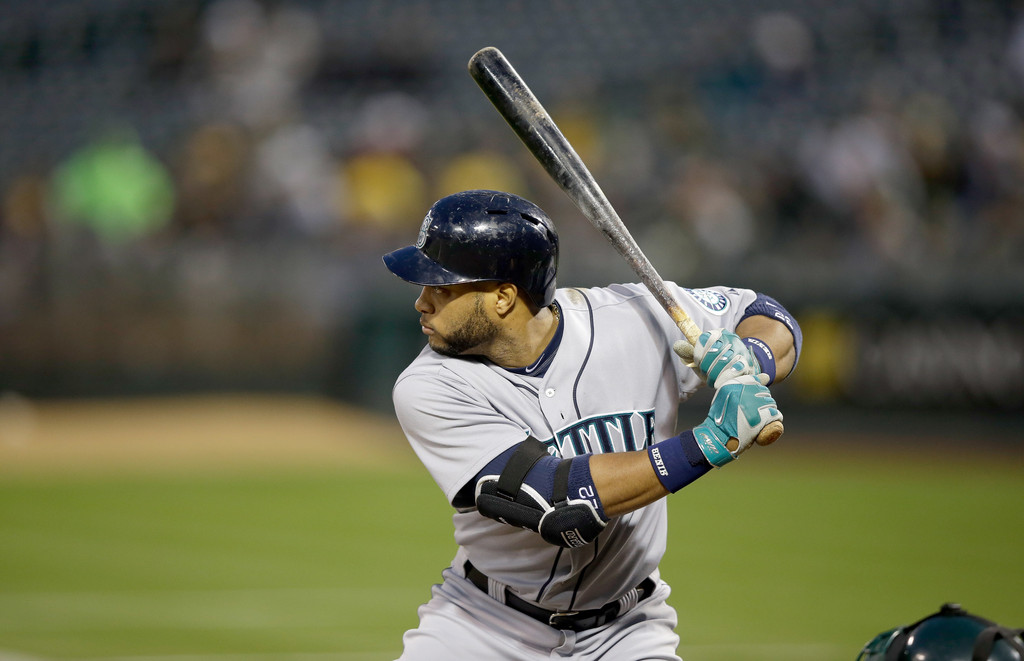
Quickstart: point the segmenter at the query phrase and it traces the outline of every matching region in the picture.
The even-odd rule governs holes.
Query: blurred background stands
[[[381,268],[379,254],[410,242],[429,203],[453,191],[473,187],[508,189],[532,198],[553,215],[563,237],[562,284],[586,286],[635,277],[539,169],[465,73],[466,60],[481,46],[501,47],[555,117],[664,277],[692,286],[728,284],[769,291],[802,317],[807,338],[801,369],[782,396],[793,404],[1017,413],[1024,403],[1024,9],[1021,2],[986,0],[817,0],[706,2],[669,0],[470,3],[452,0],[52,0],[45,3],[5,0],[0,8],[0,389],[34,397],[116,395],[211,390],[321,392],[387,410],[390,384],[422,344],[411,306],[416,292]]]

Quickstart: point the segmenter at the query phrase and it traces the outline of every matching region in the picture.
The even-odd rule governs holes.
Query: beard
[[[444,356],[453,357],[465,355],[473,349],[491,341],[497,336],[499,329],[486,315],[483,310],[482,299],[478,297],[473,310],[463,324],[447,335],[434,334],[428,338],[428,343],[432,350]]]

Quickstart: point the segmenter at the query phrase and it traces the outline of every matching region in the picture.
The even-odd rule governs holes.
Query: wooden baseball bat
[[[506,58],[496,47],[485,47],[471,56],[468,66],[470,74],[501,115],[546,171],[594,226],[602,232],[667,312],[692,345],[698,342],[701,331],[668,289],[663,280],[631,235],[589,170],[559,129],[553,120]],[[759,445],[767,445],[775,441],[784,431],[782,423],[774,420],[762,430],[756,440]]]

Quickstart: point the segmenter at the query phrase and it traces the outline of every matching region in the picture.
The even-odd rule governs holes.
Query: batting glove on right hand
[[[702,424],[694,428],[693,432],[699,447],[712,466],[720,467],[732,461],[753,444],[759,432],[772,421],[782,421],[783,417],[768,388],[752,375],[745,375],[723,384],[716,392],[711,404],[709,414]]]
[[[701,333],[695,346],[684,340],[677,341],[673,346],[674,352],[683,360],[684,364],[693,368],[701,379],[713,388],[742,376],[749,375],[756,376],[761,384],[767,385],[769,377],[762,372],[759,362],[748,345],[735,333],[722,328]]]

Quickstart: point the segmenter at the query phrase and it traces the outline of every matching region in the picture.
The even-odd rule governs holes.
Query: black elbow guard
[[[556,504],[541,517],[539,531],[544,540],[551,544],[557,545],[568,548],[576,548],[584,546],[593,541],[604,528],[606,523],[601,520],[593,506],[587,501],[577,501],[572,503],[566,502]]]
[[[521,444],[499,476],[483,476],[477,482],[476,505],[480,514],[509,525],[519,526],[541,534],[542,538],[549,543],[568,548],[582,547],[593,541],[606,525],[591,500],[570,500],[567,496],[571,459],[562,460],[553,471],[544,471],[553,478],[552,503],[546,500],[538,489],[526,482],[526,476],[537,462],[550,455],[539,441],[529,439]]]

